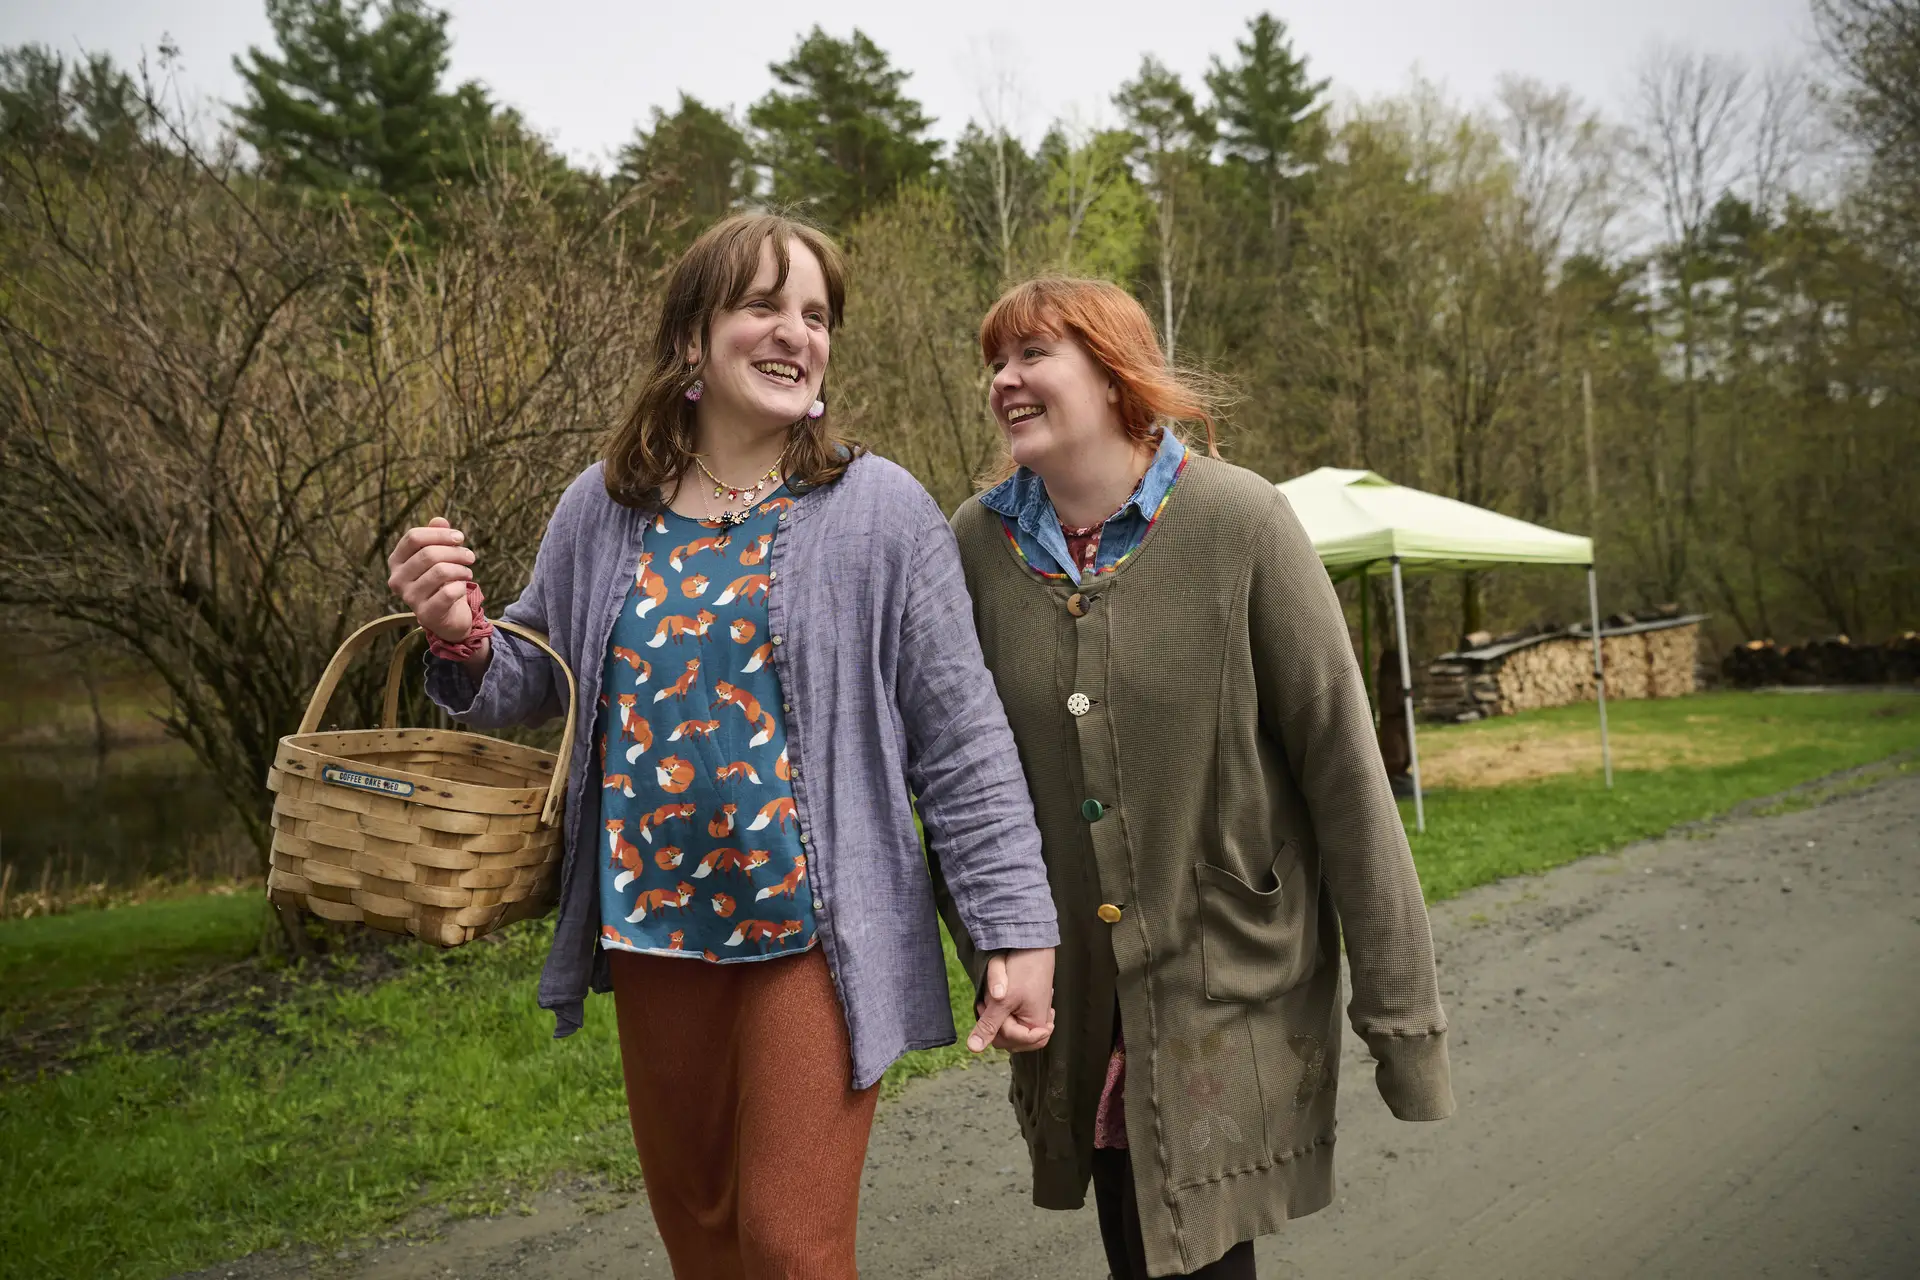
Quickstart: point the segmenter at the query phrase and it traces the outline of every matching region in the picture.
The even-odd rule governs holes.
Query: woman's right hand
[[[467,603],[467,584],[473,577],[474,554],[465,544],[465,532],[452,528],[447,520],[436,516],[425,526],[408,529],[389,556],[389,588],[412,610],[418,623],[430,633],[450,642],[464,639],[473,626],[473,614]],[[471,670],[485,671],[490,655],[490,644],[483,641],[480,652],[465,664]]]

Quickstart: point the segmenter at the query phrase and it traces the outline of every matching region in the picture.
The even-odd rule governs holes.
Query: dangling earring
[[[698,402],[703,396],[703,380],[696,380],[685,392],[685,398],[691,402]]]
[[[810,420],[818,420],[823,417],[826,410],[824,399],[816,398],[807,411],[806,417]]]

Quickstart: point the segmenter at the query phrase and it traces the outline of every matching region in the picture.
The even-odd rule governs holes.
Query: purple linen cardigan
[[[1008,723],[982,658],[954,535],[931,497],[904,469],[875,455],[860,455],[832,485],[787,491],[795,498],[771,550],[768,624],[784,698],[794,798],[808,848],[817,930],[849,1026],[853,1088],[867,1088],[904,1051],[953,1043],[955,1037],[929,871],[912,818],[915,803],[970,940],[979,951],[1055,946],[1059,933],[1032,806]],[[580,1029],[586,994],[610,988],[599,936],[599,780],[591,741],[605,655],[615,618],[632,582],[645,525],[641,514],[610,499],[597,463],[568,486],[548,524],[528,587],[503,616],[544,632],[573,669],[580,699],[570,772],[558,918],[538,1001],[557,1015],[556,1037]],[[428,659],[428,694],[455,719],[478,728],[540,723],[563,714],[564,679],[547,657],[505,632],[495,632],[490,668],[477,686],[457,663]]]

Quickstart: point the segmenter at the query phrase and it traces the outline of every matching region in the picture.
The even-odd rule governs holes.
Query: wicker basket
[[[399,693],[417,628],[396,647],[388,672],[381,729],[315,732],[346,667],[382,632],[414,624],[412,614],[394,614],[368,623],[346,639],[323,673],[297,732],[282,739],[266,784],[275,793],[269,898],[335,921],[357,922],[443,946],[459,945],[516,920],[543,914],[556,903],[565,785],[574,732],[573,675],[537,632],[496,619],[495,626],[530,641],[552,657],[568,680],[567,722],[558,755],[467,732],[397,728]]]

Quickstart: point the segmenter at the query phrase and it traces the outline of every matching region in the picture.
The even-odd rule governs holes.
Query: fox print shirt
[[[767,606],[770,549],[791,498],[778,489],[735,527],[663,512],[650,519],[630,589],[614,626],[603,674],[597,742],[601,763],[601,946],[611,949],[700,957],[713,962],[752,961],[802,951],[813,945],[815,928],[805,846],[796,813]]]

